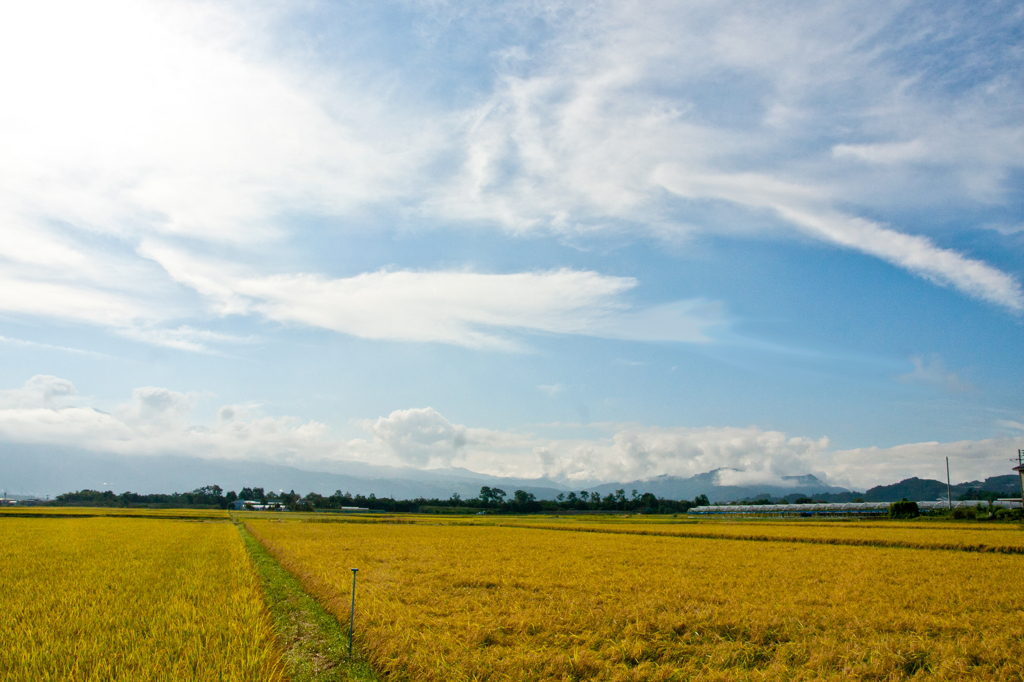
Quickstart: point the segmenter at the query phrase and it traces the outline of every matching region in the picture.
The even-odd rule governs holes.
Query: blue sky
[[[813,472],[837,484],[864,487],[913,475],[939,477],[948,455],[960,480],[1008,472],[1008,460],[1024,442],[1024,328],[1024,10],[1019,3],[539,3],[177,3],[111,1],[6,7],[0,33],[0,224],[0,440],[137,455],[180,453],[344,471],[345,462],[442,467],[571,481],[622,480],[734,467],[731,483]]]

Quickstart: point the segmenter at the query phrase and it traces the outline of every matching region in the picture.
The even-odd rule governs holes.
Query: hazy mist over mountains
[[[411,467],[379,466],[356,462],[336,463],[333,471],[314,471],[272,463],[175,456],[128,456],[33,445],[3,444],[0,448],[1,483],[9,495],[46,497],[83,489],[129,491],[143,494],[185,492],[206,485],[219,485],[226,491],[252,487],[328,495],[336,491],[401,499],[430,498],[446,499],[457,493],[464,498],[476,498],[482,486],[498,487],[510,494],[520,488],[542,499],[552,499],[560,493],[585,490],[604,496],[617,490],[648,492],[665,499],[693,499],[702,493],[714,501],[728,501],[761,496],[782,497],[796,493],[808,496],[849,492],[847,488],[831,485],[812,475],[782,477],[783,484],[723,485],[717,470],[686,478],[664,475],[646,480],[609,482],[575,482],[569,485],[546,478],[533,479],[491,476],[456,467],[424,470]],[[884,500],[911,496],[929,500],[946,493],[944,484],[914,478],[891,486],[876,486],[864,496]],[[1013,494],[1015,476],[1002,476],[955,486],[957,495],[973,487]]]

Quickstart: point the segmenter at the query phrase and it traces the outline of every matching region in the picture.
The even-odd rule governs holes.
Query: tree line
[[[151,507],[184,508],[229,508],[234,501],[241,500],[293,511],[339,510],[345,507],[359,507],[385,512],[480,513],[602,512],[625,512],[655,514],[684,513],[691,508],[710,504],[707,495],[699,495],[693,500],[672,500],[660,498],[649,492],[640,493],[635,489],[629,494],[623,489],[604,495],[584,490],[558,494],[554,500],[538,500],[534,493],[516,489],[511,496],[498,487],[482,486],[477,497],[464,498],[456,492],[446,499],[430,498],[399,499],[337,491],[330,496],[312,492],[303,496],[293,490],[289,492],[266,490],[260,487],[249,487],[225,493],[219,485],[209,485],[184,493],[162,494],[143,494],[128,492],[119,495],[111,491],[82,490],[58,495],[51,504],[65,506]]]

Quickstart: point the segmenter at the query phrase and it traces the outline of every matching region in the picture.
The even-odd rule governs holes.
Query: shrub
[[[904,500],[897,502],[890,503],[889,514],[890,518],[913,518],[919,516],[920,512],[917,503],[913,501]]]
[[[997,508],[993,513],[992,518],[995,520],[1000,521],[1021,520],[1023,515],[1020,509]]]
[[[972,520],[977,518],[978,508],[960,508],[952,509],[952,518],[957,519],[968,519]]]

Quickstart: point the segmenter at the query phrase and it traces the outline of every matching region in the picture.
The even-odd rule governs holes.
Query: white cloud
[[[195,402],[196,397],[156,387],[144,387],[133,390],[131,403],[120,406],[115,412],[115,416],[127,425],[145,431],[152,430],[161,434],[166,431],[186,428]]]
[[[832,479],[843,485],[851,485],[861,489],[873,485],[894,483],[914,476],[936,480],[946,480],[945,458],[949,456],[951,477],[954,483],[969,480],[982,480],[988,476],[1012,474],[1009,456],[1024,445],[1024,438],[1018,437],[944,443],[933,442],[908,444],[885,448],[872,447],[838,451],[830,454],[826,467]]]
[[[630,427],[621,429],[604,439],[551,441],[535,449],[546,475],[565,480],[628,480],[649,478],[664,474],[687,477],[721,468],[734,468],[744,473],[721,472],[722,484],[730,485],[739,480],[765,482],[776,480],[785,475],[801,475],[816,470],[814,457],[828,447],[828,439],[790,438],[780,432],[766,432],[755,427],[737,428],[699,428]]]
[[[4,409],[21,408],[54,408],[77,395],[73,382],[50,375],[37,375],[30,378],[22,388],[0,391],[0,408]]]
[[[95,451],[131,455],[175,454],[213,458],[266,460],[287,463],[298,463],[333,457],[346,450],[344,444],[325,439],[326,425],[312,421],[304,422],[291,417],[275,418],[257,415],[241,407],[220,410],[220,419],[211,427],[193,424],[192,413],[200,396],[151,386],[135,389],[129,402],[120,405],[111,413],[100,411],[74,400],[75,388],[70,381],[48,376],[32,377],[23,388],[0,392],[0,440],[68,446]]]
[[[284,48],[293,17],[280,5],[107,0],[87,4],[53,0],[4,5],[0,18],[0,202],[0,310],[104,326],[141,341],[192,351],[239,341],[192,328],[203,313],[166,273],[218,303],[218,313],[257,312],[273,320],[313,325],[372,338],[442,341],[481,349],[515,345],[490,327],[647,339],[702,340],[715,303],[693,300],[646,311],[626,310],[616,298],[632,280],[571,271],[510,274],[373,272],[340,281],[276,266],[277,275],[186,270],[212,243],[233,263],[270,260],[298,217],[355,218],[382,206],[433,225],[460,221],[481,229],[674,236],[710,232],[744,235],[767,229],[756,216],[767,210],[807,235],[882,259],[912,273],[1014,311],[1024,310],[1024,295],[1015,276],[921,236],[861,216],[979,202],[1006,204],[1011,178],[1024,162],[1024,127],[1020,122],[1019,56],[979,37],[986,27],[874,1],[781,9],[777,3],[651,4],[639,13],[632,5],[609,2],[587,10],[522,4],[479,9],[528,34],[539,15],[550,27],[550,38],[535,44],[493,46],[497,77],[469,97],[430,99],[440,88],[407,88],[424,74],[360,62],[350,55]],[[963,38],[991,70],[942,90],[914,54],[928,54],[940,26]],[[418,8],[426,35],[463,19],[462,7],[436,4]],[[562,306],[543,296],[534,309],[500,296],[551,284],[575,299]],[[707,202],[731,202],[751,215],[749,221],[691,217],[688,209]],[[176,266],[166,249],[154,268],[153,243],[177,239],[183,256]],[[372,309],[378,305],[397,305],[393,320],[412,315],[410,325],[399,328]]]
[[[999,74],[990,82],[975,82],[959,96],[934,92],[904,72],[909,67],[929,68],[927,64],[902,63],[915,40],[926,47],[936,32],[926,13],[910,18],[891,5],[840,3],[815,8],[785,9],[774,3],[648,6],[643,13],[612,2],[554,41],[527,75],[509,74],[469,123],[463,147],[465,162],[457,182],[446,189],[440,210],[467,220],[489,220],[514,231],[642,230],[650,234],[716,232],[736,235],[764,229],[756,215],[767,209],[806,235],[877,257],[922,277],[1018,312],[1024,309],[1024,295],[1016,278],[986,263],[935,245],[928,236],[910,235],[858,215],[859,209],[882,215],[894,206],[917,209],[980,201],[1006,204],[1013,170],[1024,166],[1024,129],[1016,112],[1021,89]],[[674,217],[687,210],[664,200],[663,188],[689,202],[727,201],[751,212],[750,228],[706,220],[696,225]],[[898,172],[882,174],[848,164],[851,159],[899,167]],[[920,22],[918,29],[893,42],[893,23]],[[1011,58],[1003,67],[1016,71],[1020,62]],[[821,137],[834,140],[825,156]],[[974,24],[964,32],[985,30]]]
[[[0,59],[7,102],[17,102],[0,113],[4,154],[0,175],[23,215],[53,217],[101,231],[132,234],[141,229],[240,242],[269,238],[280,231],[273,218],[288,207],[313,212],[333,212],[389,194],[386,187],[415,165],[414,125],[388,127],[386,108],[348,88],[342,98],[332,95],[327,80],[271,57],[266,8],[250,4],[243,12],[224,4],[108,0],[84,6],[59,0],[6,8],[0,31]],[[388,156],[401,151],[401,164]]]
[[[914,356],[909,359],[914,366],[914,371],[899,376],[897,380],[903,383],[921,385],[953,393],[965,393],[974,391],[975,387],[961,379],[957,374],[948,371],[941,356],[934,354],[929,357]]]
[[[565,388],[561,383],[547,385],[543,384],[537,386],[538,390],[544,393],[550,397],[553,397],[563,392]]]
[[[244,337],[195,328],[187,325],[183,325],[176,328],[156,327],[130,327],[119,330],[120,335],[160,346],[195,352],[208,353],[211,346],[230,344],[235,345],[253,342],[253,337]]]
[[[250,246],[282,237],[282,214],[339,214],[393,195],[422,161],[424,126],[411,118],[394,125],[383,86],[361,87],[370,82],[339,67],[325,74],[274,53],[269,26],[281,17],[272,6],[233,7],[219,3],[104,0],[86,5],[57,0],[0,9],[0,91],[6,104],[0,114],[0,310],[110,327],[126,337],[192,352],[238,340],[171,322],[198,312],[183,305],[164,272],[132,253],[135,242],[151,234],[187,236],[199,240]]]
[[[622,295],[638,286],[636,279],[568,269],[506,274],[489,274],[460,271],[381,271],[334,279],[307,274],[262,276],[245,273],[240,266],[198,259],[184,252],[148,242],[139,251],[163,265],[171,277],[206,296],[215,312],[222,314],[258,313],[270,320],[319,327],[365,338],[449,343],[474,348],[517,350],[521,345],[495,330],[513,330],[645,340],[708,341],[707,328],[725,323],[719,305],[704,301],[685,301],[639,311],[630,310]]]
[[[448,467],[467,441],[467,427],[454,425],[430,407],[394,411],[389,416],[363,422],[363,427],[374,436],[373,443],[365,444],[360,441],[349,442],[349,446],[358,449],[371,449],[383,447],[403,464],[424,468]]]
[[[905,234],[865,219],[844,214],[829,208],[821,192],[813,188],[781,182],[771,177],[754,174],[722,175],[692,172],[666,163],[657,169],[654,178],[668,190],[689,198],[715,197],[757,208],[771,209],[805,233],[820,239],[866,253],[890,262],[941,285],[951,285],[970,295],[1004,306],[1014,311],[1024,310],[1024,293],[1019,282],[1011,276],[981,261],[969,259],[954,251],[937,247],[926,237]]]
[[[833,155],[837,158],[849,157],[873,163],[888,164],[910,161],[927,158],[929,151],[921,139],[916,139],[908,142],[894,143],[859,144],[841,144],[833,146]]]
[[[605,424],[589,425],[592,437],[552,439],[521,431],[474,427],[453,423],[430,407],[397,410],[385,417],[357,422],[369,436],[346,441],[331,437],[326,424],[289,417],[268,417],[255,405],[226,405],[216,410],[216,419],[209,425],[196,424],[194,412],[201,396],[151,386],[133,390],[132,399],[106,414],[83,403],[71,382],[52,376],[35,376],[19,389],[0,391],[0,441],[51,444],[129,455],[174,454],[214,458],[269,461],[314,469],[343,470],[345,461],[424,468],[459,467],[494,475],[524,477],[546,476],[566,483],[641,480],[665,474],[684,478],[718,469],[719,485],[779,484],[785,476],[813,474],[832,483],[861,489],[914,476],[940,478],[948,455],[958,481],[1007,473],[1007,454],[1024,445],[1021,437],[947,443],[918,443],[892,447],[831,451],[829,438],[795,437],[754,427],[708,427],[698,428]]]

